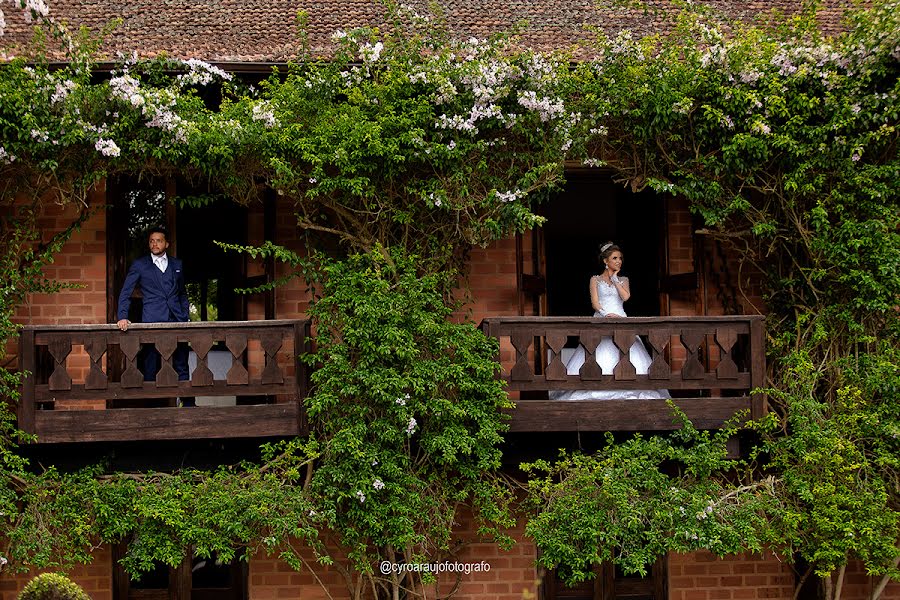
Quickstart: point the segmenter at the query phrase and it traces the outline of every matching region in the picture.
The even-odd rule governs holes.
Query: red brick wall
[[[710,600],[769,599],[792,600],[794,591],[795,576],[791,566],[780,561],[771,554],[745,554],[719,558],[707,552],[697,552],[689,554],[669,554],[669,600]],[[841,600],[869,600],[879,578],[867,576],[861,563],[854,561],[849,566],[845,576]],[[880,600],[900,600],[900,583],[892,583],[884,591]]]
[[[794,575],[791,567],[780,562],[771,555],[742,554],[721,559],[707,552],[697,552],[689,554],[669,554],[669,600],[686,600],[753,599],[762,598],[790,600],[793,596],[794,584]]]
[[[881,577],[873,577],[866,574],[863,566],[859,561],[854,561],[849,564],[845,575],[842,593],[841,600],[870,600],[873,591],[880,581]],[[900,600],[900,583],[895,582],[888,585],[880,596],[880,600]]]
[[[451,561],[461,563],[488,563],[490,570],[461,575],[457,592],[452,596],[454,600],[521,600],[528,597],[535,597],[539,583],[534,563],[536,552],[534,544],[524,538],[524,522],[520,522],[511,533],[519,542],[508,552],[500,550],[495,543],[479,540],[475,532],[475,524],[470,515],[462,515],[453,539],[468,542]],[[306,552],[303,559],[314,568],[319,581],[307,570],[300,572],[294,571],[283,561],[274,556],[256,555],[250,562],[249,600],[271,600],[286,599],[323,600],[330,597],[341,600],[349,597],[345,580],[335,568],[316,564],[311,552]],[[445,597],[456,584],[456,575],[441,574],[438,578],[437,597]],[[430,595],[434,595],[434,587],[430,587]]]
[[[21,324],[41,325],[106,323],[106,212],[99,208],[79,231],[75,232],[52,263],[43,270],[49,280],[78,285],[54,294],[30,294],[14,314],[14,321]],[[42,242],[48,241],[53,235],[62,231],[77,217],[78,207],[72,205],[62,206],[48,201],[39,220]],[[82,346],[74,346],[67,359],[67,367],[74,382],[83,382],[89,370],[89,359]],[[78,401],[61,401],[56,404],[58,409],[79,408],[102,408],[106,405],[101,401],[82,400]],[[101,184],[91,193],[89,202],[92,207],[102,207],[105,203],[105,186]],[[8,347],[10,357],[17,353],[18,340],[13,340]]]
[[[692,217],[689,211],[687,200],[680,197],[668,199],[667,210],[668,238],[667,242],[668,266],[668,274],[673,275],[694,272],[695,268],[693,245],[693,237]],[[696,295],[693,291],[667,294],[669,316],[689,316],[697,314],[697,302]]]
[[[86,565],[77,565],[66,575],[85,590],[92,600],[112,600],[112,555],[109,547],[105,546],[93,551],[93,563]],[[39,572],[35,571],[23,574],[13,575],[6,573],[0,573],[0,600],[14,600],[23,587]],[[50,570],[55,572],[59,570]]]
[[[16,322],[38,325],[45,324],[106,323],[106,211],[98,210],[82,228],[73,235],[52,264],[46,266],[45,273],[48,279],[66,283],[79,284],[77,288],[63,290],[55,294],[33,294],[28,297],[25,304],[16,313]],[[72,223],[78,212],[76,207],[70,205],[65,207],[48,202],[39,223],[43,241],[46,241]],[[105,204],[105,190],[102,185],[91,196],[91,205],[96,207]],[[84,369],[88,367],[85,357]]]

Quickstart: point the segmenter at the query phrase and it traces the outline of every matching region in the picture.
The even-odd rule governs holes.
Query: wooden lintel
[[[299,420],[300,407],[296,402],[279,404],[214,407],[115,409],[101,410],[53,411],[36,411],[36,431],[39,443],[91,442],[264,437],[276,436],[283,437],[300,435]]]
[[[612,431],[663,431],[681,428],[675,422],[673,413],[664,400],[651,399],[647,400],[628,399],[624,400],[577,400],[565,401],[543,400],[521,400],[516,403],[516,408],[511,410],[510,432]],[[739,411],[752,408],[749,397],[726,397],[722,398],[690,398],[674,399],[675,403],[699,429],[718,429]]]

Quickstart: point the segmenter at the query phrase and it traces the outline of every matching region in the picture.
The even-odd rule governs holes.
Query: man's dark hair
[[[152,227],[147,231],[146,236],[148,238],[155,233],[160,233],[168,240],[169,235],[166,227],[162,225],[157,225]]]

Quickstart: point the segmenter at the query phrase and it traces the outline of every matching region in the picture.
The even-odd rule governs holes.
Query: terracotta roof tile
[[[195,1],[173,0],[51,0],[51,15],[74,26],[85,26],[96,32],[113,18],[121,18],[122,24],[109,35],[102,49],[110,57],[137,49],[141,56],[156,56],[162,53],[181,58],[198,58],[215,62],[284,62],[298,55],[299,40],[296,29],[297,11],[304,10],[309,16],[308,32],[311,49],[317,54],[328,55],[332,49],[331,34],[338,29],[346,30],[361,26],[383,26],[385,10],[379,2],[371,0],[207,0]],[[591,0],[436,0],[455,36],[483,38],[523,23],[520,45],[542,50],[567,47],[591,37],[589,26],[595,25],[611,33],[626,27],[639,36],[666,30],[664,14],[671,14],[673,9],[665,0],[650,0],[650,5],[658,14],[646,14],[641,10],[605,7]],[[710,0],[706,3],[729,17],[751,19],[759,11],[777,8],[789,14],[799,5],[793,0],[740,1],[736,0]],[[1,43],[11,55],[22,50],[30,32],[21,15],[6,7],[7,32]],[[845,0],[826,0],[821,16],[823,30],[836,31],[840,26],[840,13]],[[428,11],[428,0],[413,0],[406,3],[423,13]]]

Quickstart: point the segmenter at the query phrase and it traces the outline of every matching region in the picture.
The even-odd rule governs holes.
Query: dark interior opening
[[[564,191],[541,207],[541,214],[547,218],[543,233],[545,241],[548,316],[591,316],[589,281],[592,276],[602,273],[602,267],[598,260],[598,249],[605,241],[613,241],[622,248],[624,257],[622,275],[629,277],[632,296],[625,306],[628,316],[660,316],[659,282],[662,271],[665,205],[663,198],[651,191],[633,193],[612,181],[606,173],[570,173]]]

